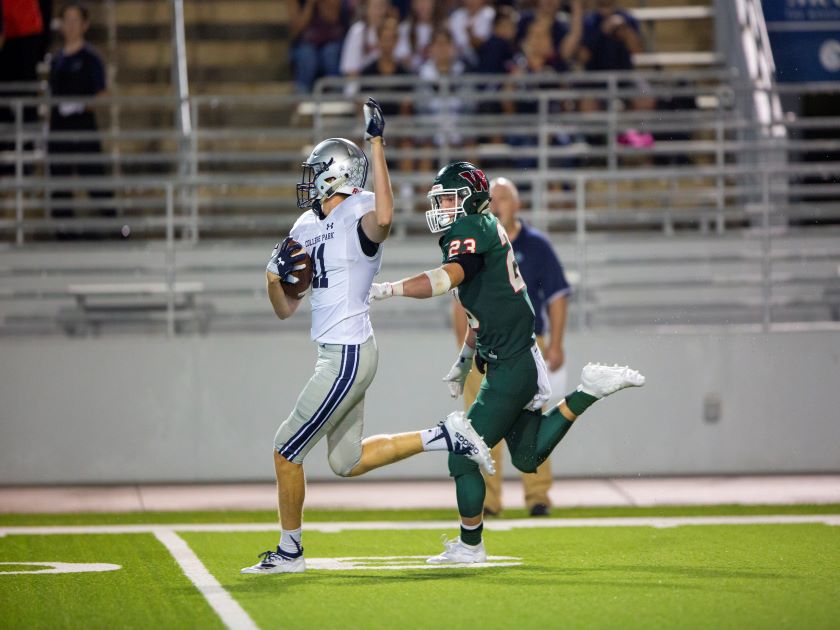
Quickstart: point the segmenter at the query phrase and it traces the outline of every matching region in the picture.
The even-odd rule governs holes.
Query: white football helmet
[[[354,194],[365,187],[368,168],[368,161],[363,151],[351,141],[341,138],[329,138],[316,145],[307,160],[302,164],[302,180],[297,186],[298,208],[310,208],[322,219],[321,202],[337,193]]]

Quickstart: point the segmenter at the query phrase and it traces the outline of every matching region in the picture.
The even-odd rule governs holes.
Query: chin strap
[[[311,203],[311,208],[319,220],[323,220],[327,217],[323,213],[320,200],[316,199]]]

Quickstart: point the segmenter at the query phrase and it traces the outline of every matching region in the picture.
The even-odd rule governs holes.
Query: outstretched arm
[[[570,30],[562,40],[560,44],[560,54],[564,61],[571,63],[576,55],[582,39],[583,31],[583,0],[573,0],[570,21]]]
[[[396,296],[408,297],[422,299],[441,295],[458,286],[464,279],[464,271],[460,263],[446,263],[440,267],[393,283],[374,283],[371,287],[370,297],[375,300],[381,300]]]

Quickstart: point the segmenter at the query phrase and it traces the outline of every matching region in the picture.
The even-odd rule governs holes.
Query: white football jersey
[[[300,216],[291,230],[291,236],[305,247],[313,263],[313,277],[310,295],[312,311],[311,339],[319,343],[356,345],[365,342],[373,332],[369,317],[369,291],[374,277],[380,269],[383,244],[379,245],[375,256],[369,257],[362,251],[356,226],[363,215],[374,210],[374,194],[367,191],[360,191],[341,202],[325,219],[321,221],[310,209]]]

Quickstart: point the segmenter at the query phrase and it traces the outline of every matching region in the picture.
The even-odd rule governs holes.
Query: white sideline
[[[221,585],[206,568],[201,561],[182,538],[177,535],[174,531],[161,528],[154,532],[156,537],[169,551],[181,567],[184,573],[201,593],[225,625],[232,630],[258,630],[258,627],[245,611]]]
[[[822,524],[830,526],[840,526],[840,514],[821,515],[771,515],[715,516],[635,517],[584,518],[555,518],[495,520],[485,521],[485,527],[490,531],[507,531],[515,529],[605,527],[645,527],[664,528],[684,526],[802,524]],[[124,525],[36,526],[16,526],[0,527],[0,537],[8,535],[124,534],[177,532],[276,532],[280,529],[276,523],[224,523],[220,524]],[[344,531],[425,530],[445,530],[457,528],[457,521],[453,519],[442,521],[401,521],[315,522],[305,523],[306,532],[336,533]]]

